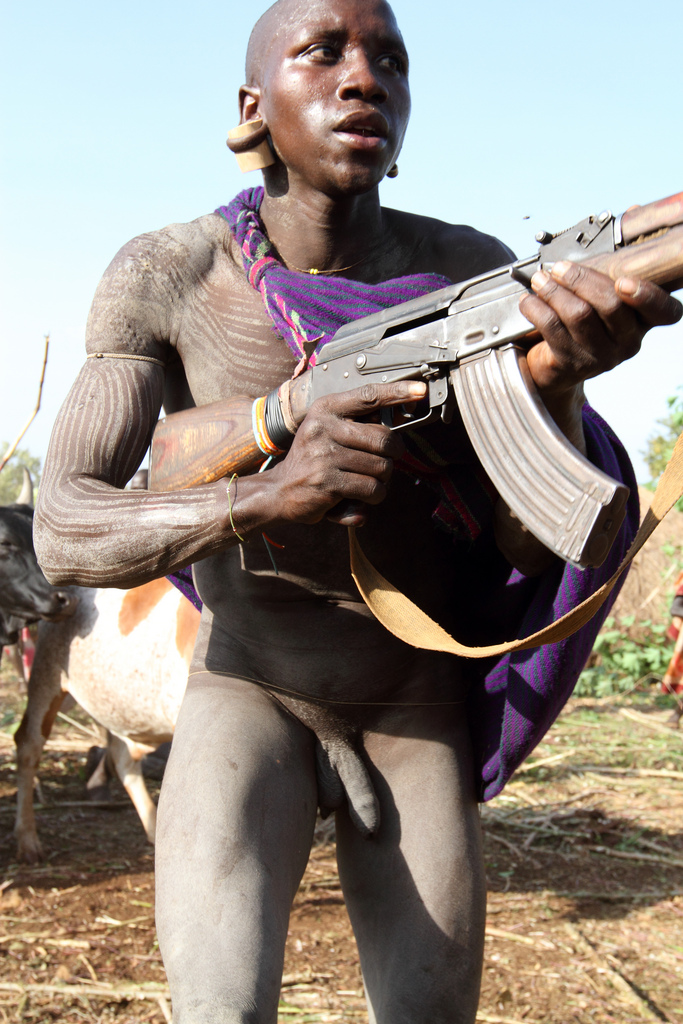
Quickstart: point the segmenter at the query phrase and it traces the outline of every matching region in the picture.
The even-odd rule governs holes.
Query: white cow
[[[171,738],[186,685],[188,668],[199,624],[199,611],[164,578],[130,590],[76,588],[80,600],[74,616],[59,623],[40,623],[25,715],[16,734],[18,776],[16,835],[19,859],[32,863],[42,856],[33,809],[33,785],[42,749],[67,692],[111,734],[109,753],[117,772],[140,817],[150,842],[154,841],[156,809],[143,780],[140,761],[144,755]]]

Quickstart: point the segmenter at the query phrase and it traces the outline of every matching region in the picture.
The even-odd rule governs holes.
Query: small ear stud
[[[235,154],[239,168],[243,172],[262,169],[276,163],[268,139],[268,128],[261,117],[243,123],[229,131],[226,143],[229,149]]]
[[[389,178],[396,178],[399,173],[399,169],[397,164],[395,162],[388,171],[386,176]]]

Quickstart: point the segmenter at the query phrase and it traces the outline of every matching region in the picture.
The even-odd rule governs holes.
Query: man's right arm
[[[177,569],[226,545],[226,518],[229,524],[225,483],[164,495],[122,489],[144,457],[161,404],[164,370],[159,366],[135,360],[106,358],[87,360],[59,415],[52,436],[36,510],[34,534],[37,554],[46,576],[54,583],[93,586],[134,586]]]
[[[41,485],[34,530],[38,559],[49,581],[62,585],[132,587],[164,575],[237,543],[238,538],[280,520],[312,524],[319,521],[341,501],[375,505],[385,498],[394,460],[402,451],[401,441],[382,424],[357,422],[356,417],[376,415],[380,407],[421,398],[424,386],[413,381],[367,388],[317,401],[305,419],[286,458],[270,471],[238,479],[230,488],[227,479],[181,491],[164,493],[122,490],[145,454],[161,403],[164,369],[151,363],[106,358],[87,360],[56,421]],[[362,524],[365,514],[352,507],[335,518],[346,525]]]
[[[168,341],[176,328],[172,320],[174,304],[164,293],[171,279],[177,288],[178,274],[170,275],[158,253],[144,239],[125,247],[106,272],[95,298],[88,325],[87,347],[89,356],[56,421],[43,475],[35,519],[35,547],[45,575],[55,584],[131,587],[159,577],[237,543],[238,537],[281,520],[314,524],[343,499],[374,504],[384,499],[394,457],[399,454],[400,442],[380,423],[357,423],[355,417],[371,415],[382,405],[409,401],[415,385],[408,382],[322,400],[312,407],[287,457],[272,470],[238,480],[229,490],[226,480],[178,492],[162,493],[123,490],[144,457],[161,408]]]
[[[86,344],[88,357],[56,421],[43,475],[35,517],[35,548],[47,577],[54,583],[126,587],[145,582],[187,564],[225,544],[225,525],[229,521],[224,484],[166,496],[123,489],[143,458],[157,420],[163,396],[164,376],[178,303],[170,293],[170,282],[190,282],[202,268],[193,252],[202,254],[193,226],[189,226],[187,246],[165,232],[133,239],[116,255],[98,287],[88,321]]]

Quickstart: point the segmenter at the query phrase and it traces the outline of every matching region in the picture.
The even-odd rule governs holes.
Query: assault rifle
[[[614,279],[625,275],[652,281],[672,290],[683,286],[683,192],[614,217],[608,210],[555,235],[543,231],[535,237],[540,244],[537,254],[343,326],[325,347],[317,365],[258,400],[236,397],[174,414],[160,421],[153,436],[150,464],[150,490],[176,490],[255,469],[267,456],[284,453],[311,404],[319,397],[356,388],[363,384],[418,379],[428,382],[427,400],[394,425],[392,408],[384,411],[384,422],[396,429],[414,428],[440,418],[448,424],[456,403],[476,453],[498,491],[511,510],[538,539],[565,560],[584,566],[600,566],[624,518],[628,489],[597,469],[568,442],[545,409],[526,368],[525,346],[534,330],[517,306],[534,272],[564,258],[596,268]]]

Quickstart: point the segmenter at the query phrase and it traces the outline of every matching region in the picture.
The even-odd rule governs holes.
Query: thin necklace
[[[322,270],[314,268],[303,269],[288,263],[285,261],[287,269],[293,270],[301,273],[305,273],[311,275],[331,275],[341,273],[347,271],[356,267],[368,259],[371,253],[368,254],[352,264],[341,268],[337,268],[329,270]]]
[[[357,261],[347,266],[342,267],[329,270],[321,270],[317,268],[300,268],[288,262],[283,256],[279,247],[270,239],[271,243],[280,257],[286,268],[294,271],[311,275],[331,275],[341,273],[355,268],[377,253],[379,247],[375,248]]]

